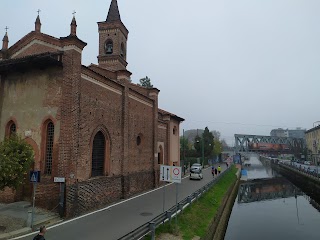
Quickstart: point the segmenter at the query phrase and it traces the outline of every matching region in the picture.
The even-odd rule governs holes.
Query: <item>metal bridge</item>
[[[295,138],[277,137],[267,136],[253,135],[235,134],[235,148],[236,152],[261,152],[294,153],[301,152],[306,146],[305,139],[301,138]]]

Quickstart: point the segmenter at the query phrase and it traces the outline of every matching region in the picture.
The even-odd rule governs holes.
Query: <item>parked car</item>
[[[194,163],[193,165],[192,163],[191,169],[196,168],[202,169],[202,165],[199,163]]]
[[[191,168],[190,173],[190,179],[199,179],[199,180],[203,179],[202,169],[201,169],[198,167],[193,167],[195,168]]]

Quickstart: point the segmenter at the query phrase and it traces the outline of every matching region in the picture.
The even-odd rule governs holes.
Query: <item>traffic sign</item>
[[[170,176],[171,166],[164,165],[160,165],[160,181],[163,181],[170,182]]]
[[[65,178],[63,177],[54,177],[54,182],[57,183],[64,183],[65,182]]]
[[[30,181],[30,182],[37,183],[35,182],[40,182],[40,171],[30,171],[30,179],[29,177]]]
[[[172,166],[174,167],[172,167],[171,182],[181,183],[181,167]]]
[[[181,183],[181,167],[172,166],[164,165],[160,165],[160,181],[171,182]]]

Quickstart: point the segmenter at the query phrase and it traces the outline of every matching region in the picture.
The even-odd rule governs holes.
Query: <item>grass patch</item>
[[[190,240],[196,236],[202,237],[205,235],[210,224],[220,206],[224,196],[229,188],[236,180],[236,174],[237,170],[235,166],[232,166],[232,169],[225,175],[208,191],[199,198],[198,201],[193,202],[190,207],[186,209],[180,214],[178,216],[178,226],[175,226],[175,221],[173,218],[171,224],[167,222],[163,225],[160,225],[156,230],[156,235],[160,235],[162,233],[169,233],[182,236],[182,238],[186,240]]]

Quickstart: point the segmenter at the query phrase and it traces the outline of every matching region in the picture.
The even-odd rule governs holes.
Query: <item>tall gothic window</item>
[[[11,136],[15,134],[16,132],[16,127],[15,123],[12,123],[9,128],[9,136]]]
[[[105,53],[108,54],[112,54],[113,52],[113,44],[112,40],[107,40],[105,44]]]
[[[45,174],[51,175],[52,171],[53,150],[54,132],[54,125],[51,121],[49,122],[48,123],[46,129],[46,138],[45,161]]]
[[[92,158],[92,177],[101,176],[103,176],[104,171],[105,155],[105,149],[106,143],[105,138],[102,132],[100,130],[95,136],[93,141]]]
[[[13,122],[12,120],[8,122],[7,125],[5,133],[7,137],[11,137],[12,135],[16,134],[16,126],[15,122]]]

